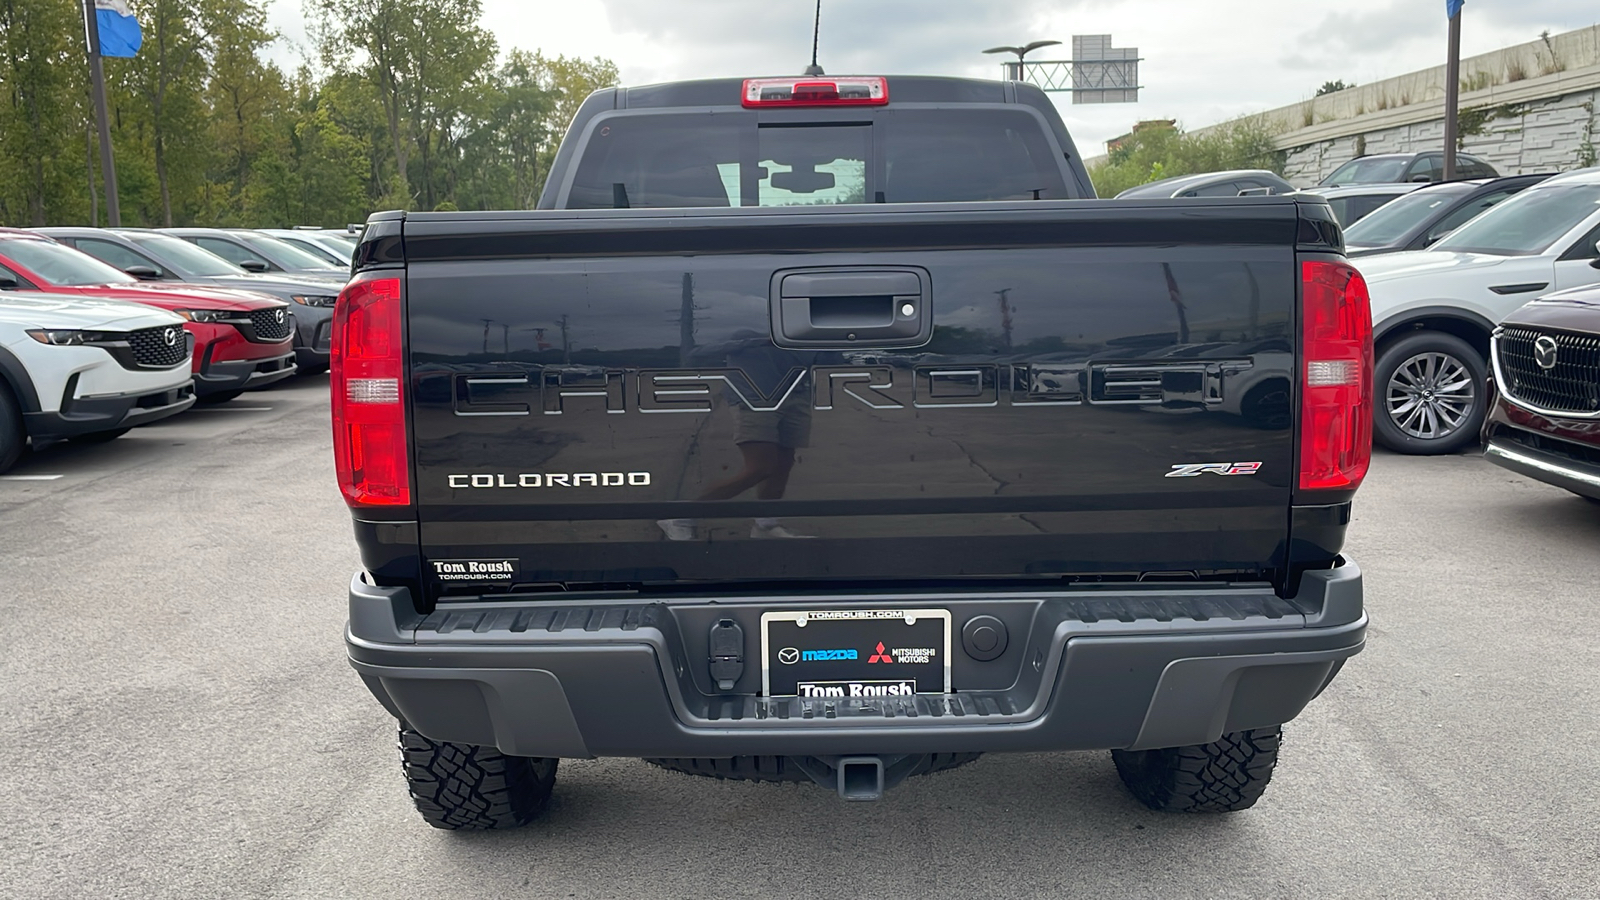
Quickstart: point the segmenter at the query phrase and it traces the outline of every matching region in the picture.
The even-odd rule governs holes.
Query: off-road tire
[[[211,394],[198,397],[198,402],[205,404],[219,404],[229,402],[236,399],[245,392],[242,390],[238,390],[219,393]]]
[[[1137,800],[1154,810],[1168,812],[1211,813],[1239,811],[1251,807],[1262,795],[1275,768],[1282,737],[1281,726],[1222,735],[1218,741],[1209,744],[1139,751],[1112,750],[1112,758],[1124,784]]]
[[[21,410],[8,385],[0,381],[0,475],[10,470],[21,458],[27,448],[28,438],[22,417]]]
[[[685,774],[729,780],[777,783],[809,783],[813,780],[787,756],[742,756],[729,758],[649,758],[644,761],[661,768]],[[933,755],[927,766],[916,774],[931,774],[953,769],[978,759],[982,753],[943,753]]]
[[[515,828],[529,823],[542,811],[551,796],[559,760],[552,758],[531,758],[507,756],[492,748],[433,741],[403,724],[399,727],[398,744],[411,798],[425,821],[436,828],[448,830],[482,830]]]
[[[107,443],[118,438],[132,430],[131,428],[120,428],[111,430],[88,433],[73,436],[70,440],[77,443],[94,444]]]
[[[1478,442],[1491,399],[1485,359],[1471,344],[1459,337],[1439,331],[1424,330],[1408,334],[1382,347],[1378,354],[1374,370],[1374,438],[1381,445],[1395,452],[1410,455],[1437,455],[1457,452]],[[1421,353],[1441,353],[1457,359],[1471,375],[1474,389],[1473,407],[1457,430],[1440,438],[1428,439],[1410,435],[1394,422],[1389,413],[1387,403],[1388,384],[1397,369],[1408,360]]]

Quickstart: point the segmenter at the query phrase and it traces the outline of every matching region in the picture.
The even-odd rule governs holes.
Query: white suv
[[[1375,439],[1395,451],[1418,454],[1453,452],[1476,442],[1490,402],[1487,364],[1490,336],[1501,320],[1531,299],[1549,292],[1600,283],[1600,167],[1554,176],[1498,204],[1444,237],[1429,249],[1361,258],[1353,261],[1368,282],[1377,349]]]
[[[92,441],[112,440],[134,427],[182,412],[194,403],[189,340],[180,317],[164,310],[127,302],[45,294],[0,292],[0,474],[14,465],[31,439],[35,447],[68,438]]]

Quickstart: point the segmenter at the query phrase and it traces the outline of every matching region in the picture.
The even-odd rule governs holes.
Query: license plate
[[[934,609],[883,610],[768,611],[761,617],[763,695],[816,698],[867,698],[950,692],[951,617],[948,610]]]

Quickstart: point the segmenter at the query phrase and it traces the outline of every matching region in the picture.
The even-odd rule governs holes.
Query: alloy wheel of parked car
[[[1407,336],[1384,350],[1374,372],[1379,390],[1375,436],[1388,448],[1407,454],[1435,454],[1455,451],[1476,439],[1486,410],[1486,373],[1483,361],[1472,346],[1454,335],[1424,331]]]
[[[1441,439],[1456,432],[1469,416],[1476,401],[1477,392],[1470,373],[1461,361],[1445,353],[1427,352],[1408,357],[1392,374],[1386,386],[1386,402],[1389,414],[1400,429],[1411,436],[1427,440]]]

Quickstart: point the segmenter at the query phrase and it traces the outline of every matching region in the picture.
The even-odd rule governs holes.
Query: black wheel
[[[1406,336],[1386,346],[1377,358],[1374,375],[1375,399],[1375,437],[1383,446],[1400,453],[1419,455],[1451,453],[1479,440],[1479,433],[1489,404],[1486,363],[1477,350],[1460,337],[1436,331],[1419,331]]]
[[[131,428],[121,428],[73,436],[71,440],[78,443],[106,443],[118,438],[132,430]]]
[[[1207,813],[1239,811],[1251,807],[1260,798],[1270,780],[1281,743],[1281,726],[1223,735],[1217,742],[1201,745],[1138,751],[1112,750],[1112,759],[1126,787],[1138,801],[1157,811]]]
[[[299,376],[305,376],[318,375],[327,372],[330,366],[327,362],[309,365],[301,364],[297,368]]]
[[[25,430],[20,407],[6,384],[0,381],[0,475],[10,470],[21,458],[27,447],[27,434]]]
[[[728,780],[781,783],[790,782],[810,783],[812,779],[789,757],[775,756],[744,756],[727,758],[648,758],[645,762],[665,769],[686,774]],[[956,768],[978,759],[982,753],[944,753],[931,755],[927,765],[914,774],[931,774]]]
[[[214,404],[218,404],[232,401],[243,394],[244,390],[237,390],[201,396],[197,398],[199,403]]]
[[[528,758],[507,756],[492,748],[433,741],[403,724],[399,728],[398,744],[411,798],[424,819],[435,828],[450,830],[480,830],[514,828],[527,824],[545,807],[552,793],[558,762],[555,758]]]

